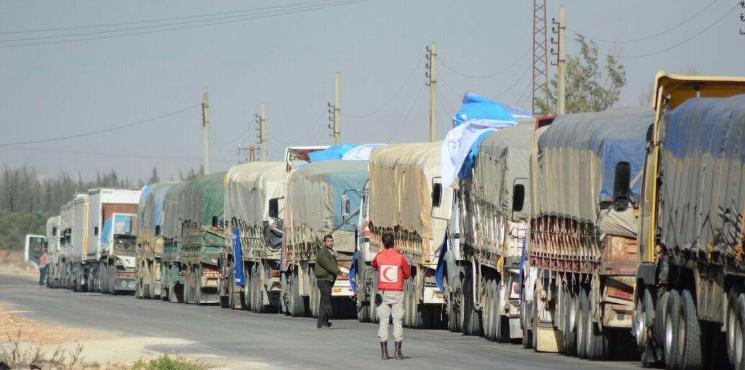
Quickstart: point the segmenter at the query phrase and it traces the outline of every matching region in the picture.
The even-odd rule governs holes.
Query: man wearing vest
[[[46,282],[46,278],[48,266],[48,256],[46,250],[44,249],[41,256],[40,255],[38,266],[39,264],[39,270],[40,274],[39,279],[39,283],[38,281],[39,286],[44,286]]]
[[[320,298],[318,315],[317,328],[331,327],[330,319],[331,315],[331,291],[337,276],[341,274],[333,249],[334,245],[334,239],[330,234],[324,237],[324,247],[319,248],[314,269],[320,294]]]
[[[378,289],[380,297],[376,297],[377,311],[379,319],[379,326],[378,335],[381,345],[381,354],[383,361],[388,359],[387,343],[389,322],[391,315],[393,319],[395,346],[395,358],[399,360],[403,358],[401,350],[403,335],[402,319],[404,314],[403,307],[403,282],[411,276],[411,269],[404,256],[394,249],[394,237],[393,233],[385,232],[382,237],[384,249],[377,254],[372,262],[372,267],[378,271]]]

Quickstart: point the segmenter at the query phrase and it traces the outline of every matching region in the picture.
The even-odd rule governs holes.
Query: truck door
[[[27,234],[25,237],[25,245],[24,258],[25,262],[30,263],[38,268],[39,260],[43,252],[43,250],[46,244],[46,237],[41,235]]]

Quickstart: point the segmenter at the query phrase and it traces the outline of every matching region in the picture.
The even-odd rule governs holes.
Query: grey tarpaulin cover
[[[649,108],[620,108],[602,112],[569,114],[558,117],[547,129],[542,130],[531,156],[533,216],[550,215],[559,216],[593,224],[600,228],[600,232],[635,237],[638,230],[638,222],[631,208],[623,212],[605,210],[612,204],[616,165],[620,162],[628,162],[631,169],[631,192],[633,204],[638,200],[641,187],[641,173],[644,162],[647,129],[654,122],[654,112]]]
[[[180,237],[182,225],[185,220],[206,225],[211,225],[213,217],[217,217],[218,221],[223,220],[224,208],[224,190],[225,172],[221,172],[198,177],[192,180],[181,182],[173,186],[167,193],[164,200],[164,211],[162,225],[163,236],[167,238]]]
[[[240,222],[248,226],[260,226],[269,216],[269,199],[284,197],[284,184],[286,173],[286,162],[252,162],[231,167],[226,176],[225,215],[226,221],[235,218]],[[282,202],[280,202],[279,216],[283,214]]]
[[[359,161],[329,160],[330,161],[314,162],[293,172],[287,181],[284,225],[286,242],[288,245],[320,243],[326,234],[334,235],[336,251],[354,253],[354,233],[357,217],[342,218],[342,197],[346,194],[350,200],[350,214],[359,209],[362,190],[368,178],[368,161]]]
[[[743,187],[745,156],[745,94],[729,98],[691,98],[666,115],[662,140],[662,183],[659,193],[660,197],[658,218],[662,244],[670,248],[692,249],[703,251],[708,248],[726,255],[732,255],[734,245],[742,243],[742,214],[745,209],[745,193]]]
[[[512,127],[500,129],[486,139],[481,143],[472,176],[472,186],[471,190],[476,198],[496,206],[498,211],[504,215],[510,215],[512,210],[513,184],[523,180],[526,187],[529,176],[529,156],[532,136],[534,132],[534,122],[529,123],[522,123]],[[529,198],[529,193],[526,189],[523,210],[518,213],[530,215]]]

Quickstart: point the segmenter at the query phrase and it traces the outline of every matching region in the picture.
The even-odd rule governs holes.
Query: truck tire
[[[635,334],[637,338],[637,343],[640,353],[640,359],[643,367],[648,368],[658,366],[661,362],[661,357],[658,352],[656,343],[651,335],[649,335],[649,328],[654,325],[655,308],[651,293],[649,289],[644,289],[638,300],[635,312],[635,317],[633,322]]]
[[[255,289],[257,309],[256,313],[264,313],[268,312],[268,308],[269,302],[265,299],[264,290],[263,278],[264,274],[263,267],[259,264],[255,274]]]
[[[587,359],[593,361],[602,361],[606,359],[607,341],[610,333],[606,332],[604,333],[599,330],[599,324],[594,322],[592,318],[591,310],[586,315],[588,320],[586,325],[587,331],[586,347],[587,353]]]
[[[737,309],[739,295],[739,291],[733,286],[728,292],[727,322],[726,335],[727,356],[730,364],[735,365],[735,357],[736,353],[735,349],[736,343],[736,329],[739,324]]]
[[[109,283],[108,285],[109,289],[108,293],[112,295],[114,295],[116,291],[115,281],[116,271],[116,266],[112,264],[113,265],[109,265],[109,274],[108,279],[109,277]]]
[[[368,305],[368,307],[370,322],[375,323],[379,323],[379,319],[377,311],[377,306],[374,301],[375,297],[378,293],[378,278],[377,274],[375,270],[370,269],[367,273],[371,275],[370,277],[371,285],[371,290]]]
[[[447,309],[448,329],[452,332],[459,332],[461,319],[459,311],[456,307],[456,302],[463,302],[460,298],[460,294],[461,288],[459,279],[455,279],[452,283],[452,287],[449,281],[448,284],[448,290],[451,290],[448,293]]]
[[[522,336],[521,340],[523,349],[528,349],[532,348],[532,332],[530,329],[530,323],[531,321],[528,316],[528,305],[527,301],[523,298],[520,303],[520,312],[521,318]]]
[[[494,329],[496,329],[495,325],[493,325],[494,320],[493,315],[496,311],[494,307],[495,302],[493,299],[495,298],[491,290],[491,285],[492,279],[482,279],[482,285],[484,288],[484,293],[482,299],[483,306],[482,307],[482,313],[483,337],[489,340],[494,340],[495,336]]]
[[[678,342],[679,324],[678,319],[680,316],[680,296],[677,290],[671,290],[669,293],[667,298],[664,322],[664,353],[666,368],[671,370],[677,368],[679,351]]]
[[[576,348],[577,356],[583,359],[587,358],[587,332],[588,330],[587,325],[589,313],[591,309],[586,291],[580,287],[578,291],[579,305],[579,315],[577,323],[577,337]],[[591,322],[591,317],[589,321]]]
[[[736,370],[740,370],[745,369],[745,294],[739,294],[736,301],[736,318],[733,360],[732,364]]]
[[[576,303],[575,297],[576,295],[568,288],[563,291],[565,296],[564,303],[564,307],[561,308],[562,310],[563,321],[562,330],[565,354],[571,356],[575,356],[577,352],[576,343],[576,317],[577,311],[575,307]]]
[[[202,291],[202,283],[203,267],[201,264],[197,264],[195,268],[194,277],[194,299],[196,304],[199,305],[205,304],[204,299],[204,295]]]
[[[679,369],[684,370],[692,370],[702,368],[703,366],[702,353],[703,355],[701,336],[701,328],[692,294],[688,289],[684,289],[681,295],[681,309],[680,314],[679,341],[680,355],[678,356],[679,362]]]
[[[302,296],[300,295],[299,280],[296,274],[293,274],[288,277],[288,311],[291,316],[295,317],[304,316],[306,310],[304,301]]]

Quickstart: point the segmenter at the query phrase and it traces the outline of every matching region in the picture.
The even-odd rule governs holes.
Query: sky
[[[97,171],[115,169],[120,176],[147,179],[155,166],[162,178],[177,177],[179,172],[199,167],[202,150],[200,101],[204,87],[209,90],[211,171],[224,171],[238,162],[238,146],[256,143],[254,114],[266,103],[269,158],[281,161],[286,145],[331,145],[326,103],[334,101],[334,72],[341,73],[341,138],[346,144],[428,141],[428,89],[425,85],[425,46],[437,42],[437,136],[443,139],[465,92],[473,92],[530,111],[531,79],[532,1],[453,0],[329,0],[179,1],[13,0],[0,2],[0,163],[11,167],[30,165],[46,177],[66,172],[94,179]],[[574,31],[596,41],[602,52],[619,55],[628,79],[617,106],[637,106],[658,71],[745,76],[745,24],[738,16],[744,10],[732,0],[700,0],[548,1],[548,18],[557,17],[560,3],[566,7],[567,54],[577,53]],[[99,131],[104,132],[63,140],[50,140]],[[131,127],[110,131],[106,130],[126,125]]]

